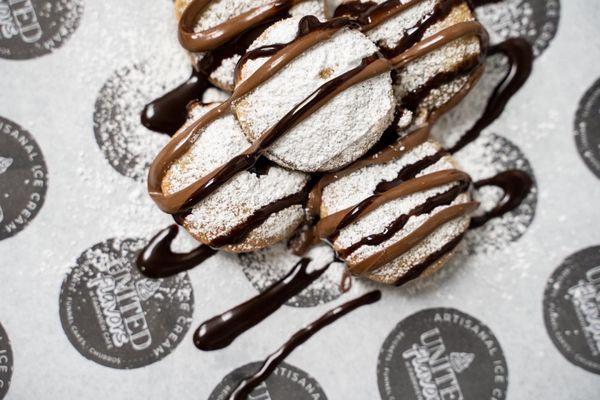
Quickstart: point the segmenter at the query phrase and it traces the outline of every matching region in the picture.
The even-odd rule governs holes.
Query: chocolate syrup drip
[[[259,158],[255,164],[249,169],[248,168],[248,172],[252,173],[259,177],[267,175],[270,169],[275,165],[272,161],[267,158],[263,156]]]
[[[476,139],[481,133],[486,128],[496,120],[503,112],[508,102],[518,91],[522,87],[529,77],[531,73],[533,64],[533,51],[531,46],[524,38],[512,38],[491,47],[489,51],[488,55],[503,54],[508,57],[509,69],[507,73],[494,90],[481,117],[475,123],[448,152],[455,153]]]
[[[238,306],[231,309],[202,323],[195,333],[194,338],[194,343],[198,349],[208,351],[221,349],[228,346],[239,336],[265,319],[276,311],[291,298],[301,292],[317,279],[329,268],[330,264],[322,268],[307,273],[307,268],[311,260],[307,258],[303,258],[295,265],[287,275],[260,294]]]
[[[182,125],[186,122],[188,114],[186,106],[191,102],[201,99],[204,92],[213,85],[208,80],[204,74],[194,69],[188,79],[183,83],[174,89],[146,105],[141,114],[141,123],[147,128],[153,131],[173,136]]]
[[[376,186],[375,193],[382,193],[391,189],[401,183],[410,179],[412,179],[420,172],[438,162],[443,156],[447,154],[446,152],[442,150],[428,156],[424,157],[416,162],[408,165],[401,169],[395,179],[391,181],[385,181],[381,182]]]
[[[248,51],[244,54],[242,56],[236,65],[234,73],[234,76],[236,83],[241,75],[241,67],[249,60],[272,56],[293,42],[306,35],[319,29],[336,29],[341,27],[358,28],[358,25],[353,21],[346,19],[340,19],[321,22],[317,17],[309,15],[302,18],[298,24],[298,31],[295,38],[291,41],[287,43],[273,44],[262,46]]]
[[[190,77],[184,83],[155,100],[145,106],[141,114],[141,121],[144,126],[153,131],[173,136],[182,125],[186,122],[188,114],[186,107],[190,102],[201,100],[205,91],[214,86],[209,80],[209,76],[220,66],[225,59],[238,55],[242,55],[254,41],[269,25],[277,20],[273,19],[250,30],[235,38],[225,45],[206,53],[194,68]],[[288,16],[287,14],[277,18],[281,19]]]
[[[225,45],[221,46],[214,50],[209,52],[202,58],[198,64],[197,68],[208,76],[221,65],[224,60],[237,55],[243,55],[254,41],[273,23],[289,16],[289,13],[267,21],[255,27],[236,37]]]
[[[265,57],[269,57],[272,56],[284,48],[288,44],[273,44],[259,47],[255,49],[247,51],[238,61],[234,70],[234,86],[236,86],[240,76],[241,76],[241,69],[247,61]]]
[[[177,225],[172,225],[167,228],[159,232],[149,243],[137,257],[136,264],[142,274],[150,278],[157,279],[171,276],[189,270],[214,255],[217,251],[207,246],[201,245],[192,251],[185,253],[176,253],[171,250],[171,245],[178,233],[178,229]]]
[[[422,17],[416,24],[405,31],[403,36],[397,45],[392,48],[387,48],[385,45],[379,44],[382,54],[389,58],[399,55],[423,39],[425,32],[436,23],[447,17],[455,5],[459,4],[460,0],[441,0],[434,6],[433,10]],[[382,3],[354,1],[346,2],[338,6],[334,12],[334,16],[338,17],[345,16],[355,18],[360,25],[367,26],[371,25],[377,16],[383,16],[393,14],[394,8],[405,6],[407,1],[395,0],[389,0]]]
[[[379,197],[384,193],[404,182],[414,178],[420,172],[431,165],[435,164],[445,153],[445,151],[439,151],[433,155],[425,157],[422,159],[412,164],[406,166],[399,171],[397,178],[389,182],[385,181],[378,184],[375,190],[375,194],[363,200],[350,211],[342,220],[338,225],[336,231],[330,237],[332,241],[335,241],[335,237],[340,231],[354,222],[363,212],[367,208]]]
[[[441,0],[436,4],[431,12],[425,15],[412,27],[404,32],[404,36],[394,48],[388,49],[384,46],[380,45],[383,54],[387,57],[393,57],[405,51],[417,43],[422,40],[427,30],[432,26],[447,17],[450,13],[455,5],[459,4],[461,0]],[[398,3],[398,1],[391,0],[387,2]]]
[[[238,173],[247,170],[253,166],[266,149],[303,118],[322,102],[335,92],[339,85],[348,80],[359,73],[378,57],[372,56],[364,59],[358,67],[354,68],[327,82],[321,86],[284,116],[257,141],[252,152],[243,153],[233,158],[222,166],[215,177],[199,187],[186,201],[182,206],[180,211],[189,210],[196,204],[211,194]],[[328,21],[347,24],[348,21],[335,21]]]
[[[358,18],[365,13],[370,9],[377,6],[378,4],[372,1],[364,2],[359,1],[361,0],[351,0],[353,1],[348,1],[341,4],[334,10],[333,15],[335,17],[344,17],[342,16]]]
[[[499,3],[503,1],[504,0],[467,0],[467,2],[473,10],[474,9],[475,9],[486,5]]]
[[[244,379],[240,383],[231,395],[230,400],[246,400],[254,388],[267,379],[281,362],[294,350],[304,343],[319,331],[349,313],[360,307],[377,302],[381,299],[381,292],[377,290],[366,294],[358,298],[343,304],[328,312],[320,318],[296,333],[282,346],[268,357],[260,368],[255,374]]]
[[[423,101],[434,89],[438,88],[445,83],[451,82],[456,79],[470,75],[481,63],[478,56],[474,56],[467,59],[460,63],[453,71],[441,72],[434,76],[417,89],[408,93],[402,97],[401,106],[414,112]]]
[[[425,214],[431,213],[436,208],[441,206],[450,205],[460,194],[465,192],[470,186],[470,182],[459,182],[459,184],[444,192],[435,195],[429,198],[422,204],[416,207],[406,214],[400,216],[386,227],[382,232],[366,236],[357,242],[346,248],[337,252],[342,257],[347,257],[363,246],[376,246],[386,241],[391,238],[404,227],[410,218]]]
[[[529,174],[523,171],[517,170],[509,170],[500,173],[493,177],[475,182],[473,186],[477,189],[488,186],[493,186],[502,189],[504,193],[503,197],[497,206],[483,215],[472,218],[470,228],[474,229],[482,226],[493,218],[497,218],[518,207],[529,194],[533,185],[533,181]]]
[[[405,274],[395,282],[395,286],[401,286],[420,277],[427,269],[455,249],[463,239],[464,233],[456,237],[436,251],[432,253],[422,262],[414,266]]]
[[[356,221],[359,217],[376,199],[380,197],[380,193],[377,193],[363,200],[352,209],[340,222],[337,226],[335,230],[330,237],[330,239],[333,243],[340,231],[351,224]]]
[[[218,237],[210,241],[210,246],[215,247],[221,247],[241,242],[247,237],[250,232],[259,226],[269,218],[273,214],[283,210],[293,205],[305,204],[312,185],[308,184],[301,191],[272,202],[269,204],[255,211],[247,220],[231,229],[227,234]]]

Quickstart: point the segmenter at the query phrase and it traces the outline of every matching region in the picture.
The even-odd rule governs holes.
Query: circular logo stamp
[[[286,275],[301,258],[293,255],[285,244],[279,244],[256,252],[239,254],[239,258],[244,274],[257,291],[262,292]],[[340,263],[333,263],[326,272],[302,292],[289,300],[286,304],[293,307],[314,307],[334,300],[342,295],[341,284],[343,278],[344,266]],[[309,266],[309,270],[323,267],[334,259],[334,252],[328,246],[320,245],[310,250],[306,256],[313,260]]]
[[[522,237],[534,220],[537,203],[537,183],[530,163],[522,151],[513,143],[504,137],[494,134],[484,134],[456,154],[457,159],[463,167],[472,177],[474,181],[491,177],[503,171],[514,169],[522,170],[526,172],[533,178],[534,184],[530,193],[518,207],[502,216],[491,220],[481,227],[468,232],[465,236],[465,246],[462,248],[470,254],[485,253],[506,248],[510,243]],[[484,187],[474,192],[474,198],[481,203],[481,210],[488,210],[494,207],[501,199],[503,194],[500,189],[492,187]]]
[[[543,304],[545,325],[552,340],[564,357],[574,364],[596,374],[600,374],[600,246],[594,246],[580,251],[566,258],[551,276],[546,286]]]
[[[66,277],[62,285],[59,301],[62,326],[71,343],[83,356],[104,366],[121,369],[131,369],[145,366],[160,360],[172,352],[180,343],[189,329],[192,319],[194,299],[191,284],[186,273],[167,279],[154,280],[143,277],[135,266],[136,257],[146,244],[144,239],[110,239],[95,245],[83,252]]]
[[[410,316],[399,323],[385,341],[379,355],[377,370],[378,384],[381,398],[385,400],[460,399],[505,399],[508,383],[508,368],[502,349],[494,335],[488,327],[473,317],[454,309],[437,308],[424,310]]]
[[[48,182],[46,164],[41,150],[31,134],[18,125],[0,116],[0,241],[12,236],[23,230],[38,214],[44,203]]]
[[[477,7],[476,12],[478,18],[486,27],[490,33],[492,42],[496,43],[509,38],[520,37],[526,38],[533,47],[535,56],[541,55],[556,35],[559,23],[561,6],[559,0],[504,0],[497,2],[493,2]]]
[[[6,395],[9,389],[10,384],[13,370],[13,356],[11,348],[10,342],[4,329],[0,323],[0,399],[3,399]]]
[[[84,0],[0,0],[0,57],[18,60],[35,58],[52,52],[63,45],[78,27],[84,8]]]
[[[189,61],[182,60],[178,57],[170,57],[171,62],[143,62],[116,70],[105,83],[101,89],[96,100],[93,121],[95,139],[102,152],[109,163],[116,171],[125,176],[141,182],[146,179],[147,172],[153,159],[169,140],[168,136],[153,132],[145,128],[140,121],[140,115],[146,104],[159,97],[174,88],[184,80],[189,73]]]
[[[575,137],[578,150],[587,165],[596,176],[600,178],[600,78],[593,85],[586,93],[580,102],[576,115],[575,122]]]
[[[249,395],[248,399],[277,400],[326,400],[327,398],[323,390],[317,381],[305,372],[298,368],[284,362],[280,364],[267,380],[260,385]],[[238,368],[226,376],[210,395],[208,400],[227,400],[240,382],[245,378],[255,373],[261,366],[263,362],[254,362]]]

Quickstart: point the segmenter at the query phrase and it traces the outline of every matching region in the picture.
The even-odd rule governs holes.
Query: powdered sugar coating
[[[270,148],[269,157],[285,166],[305,171],[317,171],[338,168],[358,158],[376,142],[391,121],[395,104],[392,90],[390,74],[385,73],[347,89],[286,133]],[[247,136],[253,141],[324,83],[359,65],[362,59],[375,53],[378,48],[359,31],[343,29],[328,40],[318,44],[295,59],[270,79],[237,103],[234,108],[243,129]],[[266,30],[253,44],[251,48],[277,43],[287,43],[296,37],[299,19],[291,18],[275,24]],[[242,79],[246,79],[265,62],[266,58],[248,61],[242,68]]]
[[[210,79],[214,82],[219,84],[219,86],[232,90],[234,85],[234,74],[235,68],[238,62],[241,57],[240,55],[234,55],[234,56],[224,59],[221,63],[210,75]]]
[[[393,180],[405,166],[410,165],[423,158],[439,152],[441,146],[436,142],[428,141],[407,152],[401,157],[386,164],[367,166],[327,186],[323,192],[322,218],[326,216],[356,204],[374,194],[375,187],[381,182]],[[433,196],[447,191],[459,183],[450,183],[390,201],[341,230],[333,244],[336,249],[344,249],[358,242],[367,236],[384,231],[386,227],[402,215],[406,214]],[[408,271],[411,267],[420,263],[428,256],[462,233],[468,226],[469,216],[456,219],[445,224],[416,246],[393,261],[371,273],[389,283],[397,279]],[[428,214],[411,217],[403,228],[389,239],[378,245],[372,246],[361,246],[345,259],[350,265],[357,263],[374,254],[382,251],[407,236],[431,217],[449,206],[440,206]],[[442,170],[455,169],[456,164],[452,157],[447,155],[431,166],[424,169],[416,176],[421,176]],[[465,203],[470,200],[469,193],[462,193],[450,205]]]
[[[480,44],[479,39],[475,37],[469,38],[461,38],[450,43],[435,51],[429,53],[415,61],[407,65],[400,73],[399,87],[396,92],[403,96],[404,93],[415,90],[423,85],[433,77],[439,73],[452,71],[464,61],[470,57],[476,56],[480,51]],[[426,38],[459,22],[471,21],[474,19],[466,4],[454,8],[450,14],[443,20],[435,24],[427,30],[424,36]]]
[[[227,21],[232,18],[250,10],[273,2],[273,0],[212,0],[203,12],[201,16],[198,20],[194,29],[197,32],[203,31],[214,27]],[[190,0],[184,0],[179,2],[185,7],[192,1]]]
[[[241,56],[239,55],[235,55],[231,57],[225,58],[217,68],[211,73],[210,78],[211,80],[221,87],[229,90],[233,90],[234,82],[234,74],[235,68]],[[300,17],[308,15],[314,15],[320,18],[323,18],[323,12],[321,2],[316,0],[307,0],[291,8],[290,13],[291,16]],[[205,17],[210,19],[210,14]],[[241,4],[245,2],[237,2]]]
[[[433,11],[435,6],[439,2],[436,0],[422,0],[405,11],[396,15],[367,32],[368,37],[380,46],[391,49],[397,46],[410,28],[416,26],[422,18]],[[375,0],[375,3],[380,4],[388,0]],[[360,0],[364,3],[370,0]]]
[[[357,204],[374,193],[377,185],[383,181],[392,181],[404,167],[424,158],[432,155],[436,153],[440,150],[440,146],[434,142],[426,142],[405,153],[403,156],[385,164],[376,164],[367,166],[356,171],[336,181],[325,187],[323,191],[322,212],[326,214],[331,214],[342,210]]]
[[[239,173],[206,198],[194,206],[191,214],[185,218],[185,226],[194,235],[205,242],[227,233],[234,227],[244,222],[257,210],[275,201],[303,190],[308,178],[304,174],[273,167],[264,175],[260,176],[246,171]],[[242,133],[233,115],[229,114],[216,120],[205,128],[196,139],[190,150],[170,167],[163,181],[163,189],[166,194],[180,190],[206,175],[246,149],[250,144]],[[271,215],[263,224],[254,230],[241,244],[227,247],[226,250],[239,251],[247,251],[266,246],[282,239],[289,235],[303,221],[303,209],[301,205],[296,205]],[[193,109],[191,121],[197,119],[210,108],[197,106]]]
[[[290,15],[293,17],[300,17],[304,16],[311,15],[315,16],[321,20],[325,18],[324,13],[323,4],[321,0],[308,0],[300,3],[294,6],[290,11]]]

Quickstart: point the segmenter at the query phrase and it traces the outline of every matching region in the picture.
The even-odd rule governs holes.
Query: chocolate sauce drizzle
[[[241,97],[275,73],[305,49],[331,36],[333,32],[345,27],[370,30],[391,17],[419,3],[422,0],[412,0],[406,3],[396,0],[389,0],[380,4],[346,6],[346,12],[355,18],[336,18],[322,23],[316,17],[305,17],[300,22],[297,37],[291,43],[270,45],[246,52],[236,69],[236,82],[240,72],[240,67],[247,60],[262,57],[271,57],[255,75],[240,85],[229,100],[217,107],[211,115],[198,121],[183,131],[181,135],[162,152],[151,170],[149,184],[151,195],[164,211],[179,215],[178,221],[197,204],[238,173],[247,170],[252,170],[269,146],[290,129],[343,90],[368,78],[403,66],[422,55],[458,38],[471,35],[479,37],[483,54],[487,45],[487,35],[478,23],[470,22],[460,23],[423,40],[424,32],[432,25],[449,14],[457,0],[443,0],[414,27],[407,31],[399,46],[386,54],[390,59],[382,59],[377,55],[367,58],[356,68],[325,83],[269,129],[247,150],[186,189],[172,195],[165,195],[156,189],[170,162],[187,151],[191,140],[202,125],[210,122],[227,111],[232,102]],[[205,58],[204,74],[212,68],[220,57],[215,57],[227,43],[235,43],[241,34],[270,21],[282,18],[297,1],[279,1],[249,11],[221,25],[202,32],[191,32],[194,21],[211,0],[195,0],[187,9],[180,22],[180,39],[184,47],[191,51],[210,51],[209,57]],[[250,231],[260,225],[271,214],[295,204],[304,204],[308,194],[304,191],[269,205],[258,211],[247,221],[234,229],[226,235],[213,239],[209,244],[215,248],[237,243],[244,239]],[[339,230],[353,222],[369,209],[371,199],[367,199],[344,217],[327,237],[335,236]],[[467,184],[461,181],[457,188],[437,196],[415,213],[423,212],[437,204],[452,202],[452,195],[458,196]],[[402,171],[393,182],[383,182],[378,185],[376,197],[380,194],[393,189],[410,178],[412,171]],[[510,82],[498,90],[497,100],[490,100],[490,109],[504,108],[506,94],[514,90],[513,80],[507,78]],[[381,242],[404,226],[405,221],[399,220],[382,233],[365,239],[367,243]],[[468,74],[481,64],[481,59],[468,60],[458,73]],[[455,217],[471,209],[471,205],[450,210],[444,218]],[[511,59],[513,45],[507,45],[494,51],[506,52]],[[422,162],[426,165],[434,162],[441,154]],[[363,269],[370,270],[379,264],[363,265]],[[424,232],[432,230],[436,226],[427,226]],[[316,34],[315,39],[307,38],[311,34]],[[445,80],[451,77],[437,77]],[[431,223],[441,223],[441,219]]]
[[[174,89],[146,105],[141,114],[141,123],[150,130],[168,135],[173,136],[177,131],[186,121],[188,116],[187,105],[194,101],[201,99],[205,90],[212,86],[204,74],[194,69],[189,78],[183,83]]]
[[[464,181],[448,190],[435,195],[427,199],[424,203],[417,206],[407,214],[403,214],[390,224],[381,232],[376,234],[372,234],[365,237],[344,249],[337,251],[341,257],[347,257],[363,246],[376,246],[386,241],[391,238],[404,227],[411,217],[431,213],[435,208],[451,204],[460,194],[465,192],[470,187],[470,182]]]
[[[311,259],[303,258],[293,267],[287,275],[260,294],[244,303],[206,321],[198,328],[194,335],[194,343],[198,349],[208,351],[221,349],[231,344],[236,338],[268,317],[294,296],[300,293],[325,272],[331,264],[311,272],[306,272]]]
[[[530,193],[533,186],[533,181],[529,174],[520,170],[509,170],[500,173],[493,177],[475,182],[473,186],[477,189],[484,187],[493,186],[502,189],[504,194],[498,205],[483,215],[472,218],[470,228],[474,229],[482,226],[492,219],[500,217],[518,207]]]
[[[245,170],[260,174],[269,169],[270,163],[260,164],[268,147],[298,123],[346,88],[378,74],[402,67],[423,54],[460,37],[471,35],[479,37],[483,54],[487,45],[487,37],[478,23],[463,23],[423,40],[426,30],[449,14],[458,0],[441,0],[433,11],[408,30],[395,49],[381,49],[386,59],[377,54],[363,60],[359,66],[324,84],[269,129],[248,149],[202,179],[178,197],[169,198],[158,190],[163,176],[171,162],[186,152],[201,127],[228,111],[231,103],[262,83],[303,51],[345,27],[369,30],[422,0],[389,0],[380,4],[353,2],[342,5],[337,11],[338,15],[350,15],[354,19],[338,18],[322,23],[312,16],[301,20],[297,37],[291,43],[270,45],[247,51],[248,47],[268,23],[287,16],[290,7],[303,0],[280,0],[249,11],[221,25],[202,32],[192,32],[196,17],[208,6],[211,0],[194,0],[183,15],[180,25],[180,39],[184,47],[193,52],[208,52],[188,80],[177,88],[146,106],[142,115],[142,123],[150,129],[173,135],[187,119],[186,106],[190,101],[198,100],[210,85],[208,78],[224,59],[236,54],[243,55],[235,71],[236,90],[230,99],[216,107],[216,111],[181,131],[151,170],[148,189],[162,209],[175,215],[177,222],[184,225],[186,215],[194,205],[212,193],[236,174]],[[307,230],[309,236],[334,240],[339,231],[383,203],[401,195],[454,182],[451,188],[430,198],[393,222],[382,232],[368,236],[339,252],[341,256],[348,256],[362,246],[382,244],[403,228],[410,217],[432,212],[438,206],[448,206],[387,251],[368,258],[354,267],[353,273],[361,274],[372,270],[405,252],[444,223],[468,213],[476,207],[474,202],[449,206],[457,197],[469,189],[471,181],[467,175],[454,170],[415,179],[419,172],[440,160],[446,153],[441,151],[404,168],[394,180],[378,184],[374,195],[356,206],[319,221],[315,229]],[[322,275],[330,266],[307,272],[309,259],[302,259],[286,276],[252,299],[204,322],[194,334],[194,343],[200,350],[216,350],[226,347],[242,334],[265,319]],[[388,162],[426,139],[429,130],[426,126],[422,131],[407,140],[402,140],[360,160],[346,169],[325,177],[314,187],[311,182],[300,192],[274,202],[255,212],[248,220],[210,242],[210,246],[221,247],[238,243],[272,214],[293,205],[306,203],[310,192],[313,212],[320,202],[321,191],[325,185],[363,166]],[[501,113],[509,99],[523,84],[531,72],[532,52],[524,40],[512,39],[492,48],[490,54],[507,54],[511,68],[490,99],[483,116],[451,151],[456,151],[471,141]],[[215,254],[217,249],[203,245],[187,253],[173,253],[171,245],[177,234],[177,226],[173,225],[158,233],[139,256],[137,261],[142,273],[154,278],[166,277],[189,269]],[[337,307],[294,335],[278,350],[266,359],[259,371],[242,381],[230,399],[245,399],[290,353],[320,330],[359,307],[377,302],[382,292],[374,291]],[[517,207],[529,193],[532,184],[530,176],[521,171],[508,171],[492,178],[476,182],[474,187],[497,186],[506,194],[496,208],[472,220],[472,229]],[[395,282],[402,285],[420,276],[457,246],[463,237],[462,233],[430,255]],[[451,75],[440,74],[411,96],[413,104],[425,97],[434,86],[481,69],[481,58],[468,60]],[[264,75],[240,83],[241,66],[250,59],[270,57],[261,71]],[[352,277],[349,272],[339,284],[343,291],[349,289]],[[477,5],[486,4],[491,0],[479,0]],[[306,39],[313,33],[317,39]]]
[[[355,18],[366,30],[372,29],[391,17],[417,4],[423,0],[412,0],[408,1],[394,0],[389,0],[381,3],[354,1],[342,3],[334,12],[334,17],[346,16]],[[452,10],[462,0],[440,0],[429,13],[425,15],[413,26],[409,29],[405,30],[404,34],[400,41],[393,48],[389,48],[378,42],[382,54],[389,58],[399,55],[423,39],[424,35],[429,28],[449,15]]]
[[[489,99],[483,114],[475,123],[461,138],[456,144],[449,149],[449,153],[455,153],[476,139],[481,133],[486,128],[494,122],[503,112],[508,102],[518,91],[528,79],[532,71],[533,61],[533,51],[531,46],[525,39],[519,38],[513,38],[493,46],[489,50],[488,56],[499,54],[503,54],[508,58],[509,68],[506,74],[499,84],[497,85]]]
[[[366,294],[358,298],[345,303],[333,309],[325,314],[320,318],[296,333],[283,345],[266,359],[258,371],[253,375],[248,377],[241,381],[231,395],[230,400],[246,400],[254,388],[267,379],[281,362],[298,347],[304,343],[319,331],[349,313],[360,307],[377,302],[381,299],[381,292],[378,290]]]
[[[178,225],[172,225],[167,228],[159,232],[156,236],[151,239],[149,243],[138,256],[136,263],[141,273],[150,278],[156,279],[168,277],[188,270],[198,265],[215,254],[216,250],[202,244],[190,252],[184,253],[176,253],[171,250],[171,245],[178,233]]]
[[[256,211],[244,222],[232,228],[229,232],[210,241],[209,245],[216,248],[241,242],[251,233],[251,231],[258,227],[264,222],[273,214],[283,210],[294,205],[304,205],[308,196],[311,186],[310,182],[305,185],[303,190],[297,193],[293,194],[272,202]]]
[[[420,263],[411,267],[408,271],[394,282],[394,286],[402,286],[422,276],[433,265],[455,249],[460,243],[464,237],[464,233],[462,233],[444,245],[436,251],[428,255],[427,258]]]

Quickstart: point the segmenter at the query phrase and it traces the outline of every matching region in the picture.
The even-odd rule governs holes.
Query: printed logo
[[[9,339],[4,329],[0,323],[0,399],[3,399],[6,395],[9,389],[10,384],[13,370],[13,356]]]
[[[528,173],[534,179],[534,185],[530,193],[518,207],[502,216],[491,220],[481,227],[466,233],[463,250],[470,254],[487,253],[506,248],[509,244],[521,238],[534,220],[537,203],[537,184],[533,170],[530,163],[521,150],[513,143],[504,137],[494,134],[483,134],[482,136],[456,154],[457,160],[475,181],[493,176],[503,171],[514,169],[522,170]],[[474,198],[481,203],[481,209],[486,210],[493,208],[501,200],[502,192],[499,188],[485,187],[474,192]]]
[[[172,352],[183,339],[189,329],[192,319],[194,299],[191,284],[186,273],[167,279],[152,280],[142,276],[135,266],[136,257],[146,244],[144,239],[110,239],[90,247],[81,255],[64,280],[59,299],[61,320],[64,331],[75,348],[85,357],[104,366],[121,369],[131,369],[145,366],[160,360]]]
[[[600,178],[600,78],[586,93],[580,102],[575,121],[575,137],[578,150],[587,165],[596,176]]]
[[[317,381],[305,372],[293,366],[286,363],[281,363],[267,380],[253,390],[247,399],[260,400],[326,400],[327,398],[323,390]],[[259,369],[262,364],[261,362],[255,362],[246,365],[235,370],[225,377],[219,385],[212,392],[208,400],[228,400],[231,394],[243,379],[253,374]]]
[[[168,136],[153,132],[145,128],[140,121],[140,115],[146,104],[161,96],[181,83],[189,73],[189,60],[182,60],[178,57],[171,57],[172,62],[144,62],[118,69],[110,77],[101,89],[96,101],[93,118],[95,139],[105,157],[113,168],[121,174],[140,182],[145,181],[149,167],[154,158],[169,140]]]
[[[244,274],[257,291],[262,292],[286,275],[300,259],[289,251],[285,244],[279,244],[256,252],[239,254],[239,258]],[[302,292],[289,300],[286,304],[293,307],[314,307],[334,300],[341,296],[342,292],[340,287],[343,278],[344,266],[340,263],[333,263],[326,272]],[[312,249],[306,256],[314,260],[308,267],[309,270],[322,267],[333,260],[334,253],[328,246],[322,245]]]
[[[18,60],[35,58],[52,52],[61,46],[73,33],[78,27],[84,9],[83,0],[0,0],[0,57]]]
[[[559,23],[561,6],[559,0],[504,0],[496,2],[491,2],[477,8],[476,13],[478,18],[490,33],[492,43],[497,43],[509,38],[520,37],[526,38],[533,47],[535,57],[542,54],[556,35]]]
[[[399,323],[385,341],[380,352],[377,369],[379,390],[382,399],[387,400],[409,399],[422,400],[467,399],[505,399],[508,383],[508,371],[505,358],[499,343],[488,327],[473,317],[454,309],[437,308],[424,310],[412,315]]]
[[[586,370],[600,375],[600,245],[582,250],[568,257],[551,276],[546,286],[543,305],[546,328],[552,340],[561,353],[572,363]]]
[[[15,235],[24,229],[38,214],[44,203],[47,187],[47,169],[41,150],[31,134],[18,125],[0,116],[0,241]]]

